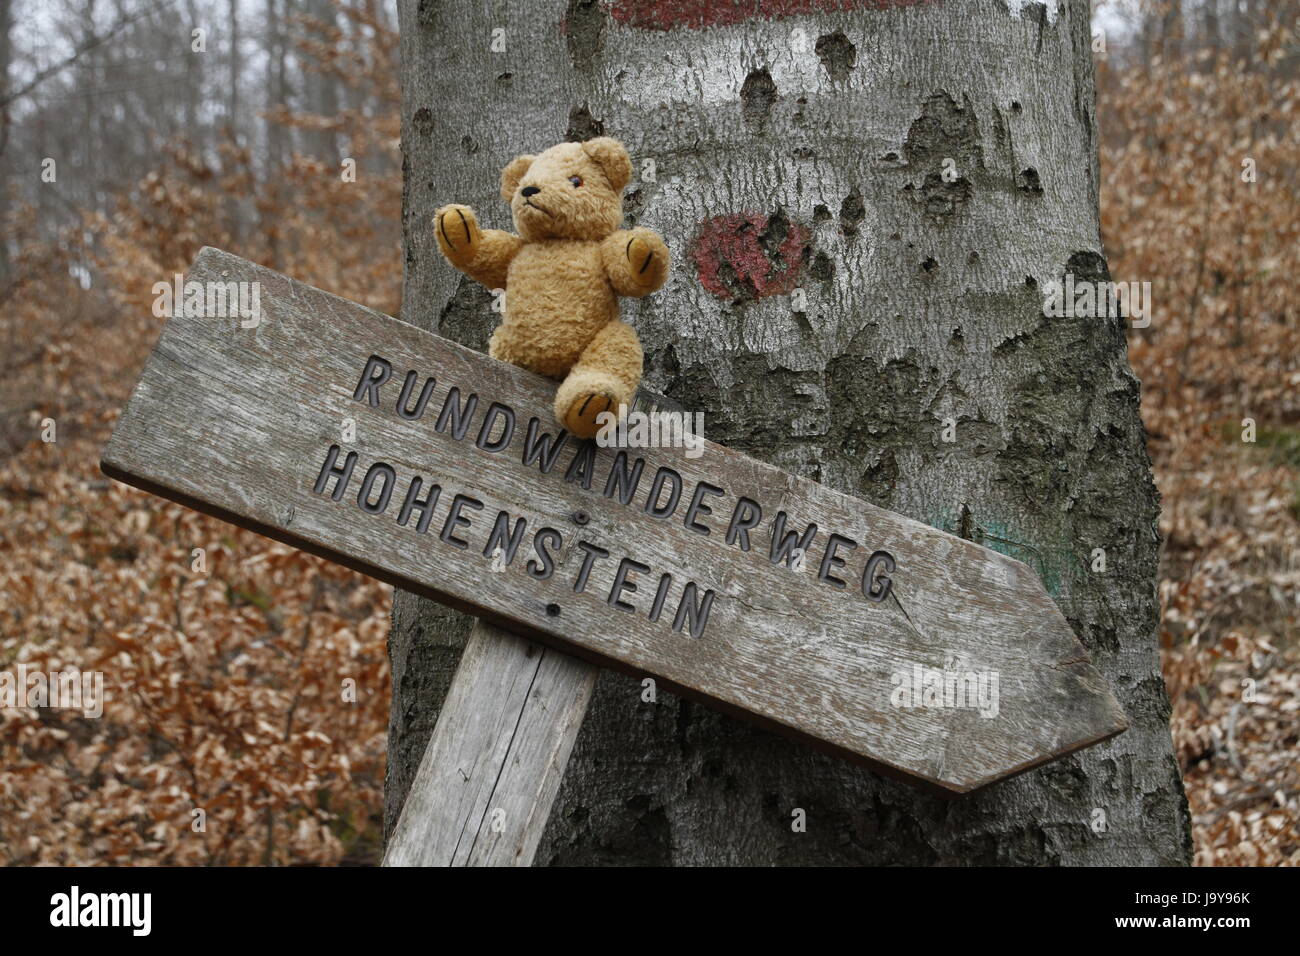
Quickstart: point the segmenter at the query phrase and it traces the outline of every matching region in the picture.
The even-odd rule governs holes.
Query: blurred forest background
[[[103,670],[109,703],[101,720],[53,709],[0,710],[0,853],[8,864],[374,864],[379,856],[388,687],[386,586],[102,478],[99,452],[159,331],[151,285],[184,270],[202,244],[221,247],[394,315],[401,291],[399,103],[396,16],[390,0],[0,0],[0,668]],[[1113,279],[1152,282],[1153,321],[1129,335],[1162,503],[1161,641],[1177,753],[1186,777],[1199,865],[1298,865],[1300,856],[1300,335],[1297,329],[1297,71],[1296,0],[1108,0],[1094,4],[1104,239]],[[355,704],[339,700],[347,678],[357,687]],[[1255,421],[1254,441],[1242,440],[1245,418]]]

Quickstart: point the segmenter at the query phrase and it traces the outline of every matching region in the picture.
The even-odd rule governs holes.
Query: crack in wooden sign
[[[228,319],[170,318],[102,457],[105,473],[427,596],[590,660],[629,672],[891,774],[950,793],[972,790],[1111,736],[1126,726],[1117,702],[1035,574],[1018,561],[703,440],[692,456],[677,448],[610,448],[576,440],[554,423],[550,407],[554,383],[214,249],[204,249],[189,274],[192,282],[259,282],[262,319],[250,328]]]

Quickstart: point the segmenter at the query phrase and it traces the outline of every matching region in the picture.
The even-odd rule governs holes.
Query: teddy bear
[[[582,142],[563,142],[538,154],[515,157],[502,171],[500,196],[509,204],[516,233],[481,228],[471,208],[454,204],[437,209],[435,221],[438,246],[451,265],[489,289],[505,289],[504,318],[489,340],[490,356],[560,381],[554,404],[556,419],[575,436],[591,439],[598,431],[597,416],[631,405],[642,374],[643,354],[636,332],[619,318],[619,296],[644,296],[661,288],[669,274],[670,256],[662,237],[647,228],[623,229],[622,193],[633,172],[629,153],[617,139],[601,137]]]

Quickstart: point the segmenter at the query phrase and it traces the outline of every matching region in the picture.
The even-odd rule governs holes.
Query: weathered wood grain
[[[553,383],[216,250],[204,249],[190,274],[191,280],[260,282],[263,318],[253,329],[229,319],[171,318],[104,453],[104,472],[276,537],[603,664],[657,677],[665,686],[753,718],[908,779],[955,792],[969,791],[1122,731],[1125,719],[1067,624],[1032,572],[1017,561],[710,443],[694,460],[675,448],[632,450],[644,460],[644,477],[629,505],[601,494],[616,452],[594,449],[592,488],[565,479],[580,448],[566,444],[549,475],[520,461],[528,423],[556,434],[549,409]],[[996,677],[1000,694],[995,715],[982,716],[969,706],[899,706],[893,693],[912,673],[952,671]],[[494,574],[484,546],[498,512],[527,520],[525,541],[509,566]],[[804,572],[768,559],[778,512],[799,532],[816,523]],[[414,477],[443,486],[426,534],[396,518]],[[493,453],[474,441],[493,401],[512,409],[517,428],[507,449]],[[435,427],[451,387],[480,400],[463,439]],[[660,467],[681,476],[682,500],[667,519],[647,515],[646,501]],[[886,601],[870,601],[859,586],[869,554],[887,551],[896,566]],[[358,499],[364,477],[378,462],[392,467],[391,499],[381,513],[365,513]],[[358,457],[340,501],[327,480],[322,495],[313,492],[331,447]],[[437,379],[424,417],[400,418],[394,407],[407,370],[416,372],[410,405],[430,374]],[[527,573],[535,534],[547,527],[560,536],[553,573],[543,581]],[[762,506],[747,552],[725,534],[743,499]],[[393,369],[373,408],[359,382],[371,356],[384,358]],[[636,592],[611,588],[623,557],[644,563]],[[684,517],[702,482],[723,490],[707,499],[713,513],[696,510],[694,531]],[[651,620],[650,601],[663,574],[671,575],[661,615]],[[582,585],[584,554],[605,548]],[[365,501],[380,502],[386,483],[376,478]],[[355,441],[339,438],[345,418],[356,422]],[[831,533],[853,542],[826,556]],[[467,523],[447,521],[456,500]],[[710,591],[714,596],[707,616],[700,601]],[[481,436],[490,447],[498,428]]]
[[[383,858],[385,866],[527,866],[531,863],[599,672],[597,666],[478,621],[472,631],[437,724]]]

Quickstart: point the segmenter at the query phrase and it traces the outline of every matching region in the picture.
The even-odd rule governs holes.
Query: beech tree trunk
[[[509,227],[509,214],[497,195],[499,172],[512,156],[568,139],[614,134],[630,147],[637,172],[626,193],[627,219],[663,233],[675,258],[672,278],[659,295],[623,303],[647,350],[646,385],[703,414],[708,438],[1012,555],[1035,567],[1122,703],[1132,728],[1112,741],[954,802],[936,798],[668,694],[644,704],[638,679],[603,673],[536,859],[539,864],[1187,864],[1191,851],[1188,811],[1168,729],[1169,707],[1156,651],[1157,502],[1121,319],[1044,317],[1042,287],[1070,271],[1078,281],[1108,277],[1098,226],[1098,171],[1088,2],[782,2],[502,2],[402,0],[405,319],[482,350],[494,320],[488,294],[440,259],[430,220],[436,206],[452,201],[473,204],[485,226]],[[391,831],[453,673],[470,621],[429,602],[398,594],[390,640],[393,680],[386,810]],[[806,811],[806,833],[791,828],[795,808]]]

